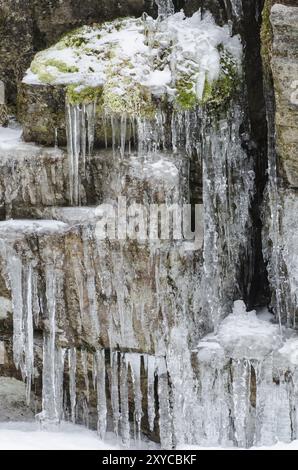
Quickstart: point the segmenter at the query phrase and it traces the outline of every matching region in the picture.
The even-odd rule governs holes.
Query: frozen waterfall
[[[56,428],[63,419],[95,429],[102,441],[111,432],[123,448],[141,448],[143,439],[158,441],[164,450],[186,445],[248,447],[298,439],[298,342],[287,307],[282,304],[283,267],[281,258],[278,184],[275,155],[270,153],[268,198],[271,210],[272,259],[268,269],[276,289],[276,324],[268,312],[265,320],[258,311],[247,311],[246,302],[253,275],[254,211],[253,202],[258,182],[248,109],[248,92],[245,78],[241,39],[227,26],[217,26],[210,13],[198,12],[186,19],[183,12],[176,13],[172,0],[156,0],[158,19],[147,16],[104,23],[100,35],[96,26],[82,27],[79,38],[71,35],[37,56],[26,76],[28,86],[41,86],[38,66],[55,68],[55,62],[46,63],[47,54],[62,54],[61,44],[67,48],[72,61],[65,73],[59,69],[50,86],[66,86],[66,99],[64,128],[67,144],[65,151],[57,148],[57,129],[54,149],[37,148],[33,166],[25,166],[21,185],[17,162],[11,163],[7,174],[11,180],[6,189],[9,220],[0,222],[0,261],[5,287],[12,300],[13,331],[11,361],[26,384],[27,403],[41,390],[41,404],[36,398],[37,417],[44,428]],[[119,216],[123,199],[125,203],[147,208],[187,206],[190,212],[203,214],[198,223],[202,224],[203,242],[193,246],[183,237],[141,239],[141,223],[131,216],[123,239],[98,238],[97,225],[108,211]],[[10,220],[15,196],[21,199],[25,208],[30,200],[35,219],[28,219],[26,211],[22,212],[23,219]],[[230,1],[231,16],[238,22],[243,16],[242,1]],[[33,190],[36,180],[41,184]]]

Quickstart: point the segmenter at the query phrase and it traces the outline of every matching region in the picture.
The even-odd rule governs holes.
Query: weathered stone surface
[[[58,148],[50,148],[19,142],[15,145],[0,146],[0,218],[44,218],[45,207],[66,206],[70,205],[69,188],[69,163],[66,151]],[[113,155],[112,150],[97,150],[88,160],[85,173],[81,175],[81,201],[83,205],[96,205],[106,200],[116,201],[117,197],[122,194],[127,197],[128,202],[132,200],[141,203],[145,200],[152,203],[177,202],[186,199],[188,175],[188,169],[187,160],[179,154],[174,158],[170,155],[163,154],[164,162],[164,169],[156,172],[154,166],[161,157],[157,155],[155,159],[144,161],[135,157],[119,160],[118,155]]]
[[[54,146],[56,142],[59,146],[67,146],[66,125],[66,90],[64,86],[39,85],[31,85],[20,83],[18,89],[18,120],[22,124],[23,132],[23,139],[27,142],[35,142],[42,145]],[[108,120],[104,122],[100,113],[97,113],[95,127],[95,146],[103,148],[107,145],[111,148],[113,139],[111,122]],[[120,125],[115,125],[115,136],[116,141],[120,141]]]
[[[263,240],[264,256],[267,263],[268,276],[272,293],[271,304],[277,316],[280,316],[280,320],[287,325],[296,327],[298,316],[298,230],[298,223],[296,215],[298,208],[298,196],[297,192],[291,190],[287,190],[279,193],[279,202],[275,212],[269,216],[270,212],[270,205],[267,195],[266,202],[266,211],[264,215]],[[278,230],[276,230],[276,226],[274,221],[278,220]]]
[[[21,381],[17,380],[13,378],[5,377],[0,377],[0,422],[5,421],[25,421],[34,419],[34,411],[33,400],[31,406],[26,405],[26,397],[25,384]]]
[[[3,126],[7,125],[8,121],[7,107],[5,105],[1,104],[0,105],[0,126]]]
[[[272,57],[271,64],[274,83],[276,106],[276,137],[277,151],[280,164],[280,169],[285,183],[293,187],[298,187],[298,79],[298,7],[288,7],[277,4],[272,7],[270,19],[273,29]]]
[[[101,346],[137,350],[143,352],[154,351],[157,346],[151,339],[157,335],[159,319],[162,311],[169,326],[173,324],[176,312],[172,305],[183,305],[186,299],[171,303],[171,296],[177,296],[185,284],[185,278],[189,278],[187,299],[191,302],[195,288],[195,267],[200,260],[199,253],[185,251],[183,242],[174,243],[170,240],[161,243],[160,249],[146,242],[139,244],[133,240],[124,242],[96,240],[95,228],[99,217],[94,207],[65,207],[68,201],[67,190],[67,157],[60,149],[49,149],[27,144],[20,144],[14,150],[8,149],[2,159],[1,185],[3,206],[7,216],[22,217],[33,217],[47,219],[49,223],[29,220],[0,223],[1,238],[4,249],[7,244],[27,264],[32,262],[39,273],[40,286],[44,286],[46,266],[52,264],[54,252],[62,264],[59,269],[63,278],[60,297],[57,303],[61,341],[64,346],[88,344],[92,347]],[[109,203],[115,206],[118,196],[125,196],[128,207],[132,203],[160,204],[182,203],[188,200],[188,161],[180,155],[158,154],[144,160],[133,156],[120,160],[110,151],[103,150],[93,156],[87,167],[87,176],[82,185],[85,191],[84,204],[88,202],[89,196],[93,203]],[[6,261],[9,257],[9,251],[3,250],[3,280],[1,284],[4,311],[9,302]],[[97,321],[101,327],[100,336],[94,337],[94,325],[91,321]],[[90,283],[96,297],[90,298]],[[11,317],[6,315],[4,320],[9,323]],[[52,219],[59,221],[57,226]],[[111,336],[115,339],[112,346]],[[161,301],[160,295],[166,296]]]

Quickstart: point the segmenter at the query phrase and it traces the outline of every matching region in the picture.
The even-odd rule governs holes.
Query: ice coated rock
[[[239,446],[264,445],[282,440],[288,442],[295,438],[297,431],[297,419],[295,411],[297,400],[297,336],[293,330],[283,330],[283,339],[278,325],[259,319],[255,312],[246,312],[245,304],[241,301],[236,301],[232,312],[221,324],[216,335],[212,334],[205,336],[194,353],[198,380],[197,388],[199,407],[203,413],[196,423],[199,430],[198,441],[210,446],[219,444],[226,445],[232,442]],[[231,427],[231,416],[233,424]]]
[[[231,81],[221,81],[223,68],[240,59],[241,43],[230,35],[231,28],[216,26],[210,15],[185,18],[182,12],[172,16],[173,2],[157,0],[160,16],[156,21],[145,15],[140,19],[127,19],[104,24],[101,38],[97,26],[87,27],[64,37],[69,50],[54,47],[39,53],[18,94],[18,112],[25,125],[25,139],[55,146],[46,148],[22,142],[19,130],[0,129],[1,189],[1,217],[0,228],[0,326],[4,363],[0,365],[0,396],[2,375],[23,379],[22,402],[30,410],[32,383],[41,402],[36,402],[37,417],[46,429],[56,428],[63,419],[96,428],[101,439],[111,430],[124,447],[139,446],[142,432],[161,443],[162,449],[191,445],[247,447],[297,439],[297,333],[285,326],[295,326],[297,301],[295,193],[279,191],[276,175],[278,165],[269,165],[270,216],[265,217],[265,249],[270,282],[278,303],[274,324],[246,308],[243,298],[248,298],[256,268],[255,248],[259,190],[263,154],[250,134],[256,125],[255,107],[241,73]],[[99,240],[95,225],[104,212],[103,202],[115,208],[117,196],[126,196],[128,203],[203,203],[204,241],[190,251],[188,242],[169,240],[151,244],[143,240]],[[232,17],[235,31],[242,28],[249,1],[232,0],[216,15],[221,24]],[[137,112],[134,106],[140,104],[140,95],[133,87],[133,96],[114,72],[118,65],[123,73],[137,72],[136,83],[130,76],[129,83],[140,85],[155,110],[152,114]],[[73,56],[73,52],[90,41],[98,52],[106,53],[112,38],[119,41],[108,58],[113,70],[106,69],[106,60],[83,55]],[[33,19],[46,39],[41,49],[56,42],[55,32],[39,18],[39,6],[35,4]],[[104,100],[97,107],[94,86],[90,98],[87,84],[103,86]],[[138,8],[139,1],[113,4],[114,9]],[[271,13],[278,32],[282,8],[276,6]],[[246,67],[258,53],[247,44]],[[224,65],[218,63],[222,47],[230,52]],[[65,2],[63,7],[53,6],[52,15],[65,10],[74,2]],[[122,63],[122,41],[125,46],[131,66]],[[220,83],[221,96],[212,93],[212,83]],[[33,25],[22,21],[23,38]],[[252,8],[256,35],[259,13]],[[70,84],[66,109],[64,87]],[[56,30],[65,31],[63,17]],[[92,4],[84,2],[82,16]],[[10,391],[4,379],[4,397]],[[289,45],[293,45],[292,19]],[[7,13],[5,27],[10,27],[10,17]],[[29,47],[27,68],[33,55]],[[17,392],[21,382],[12,383]],[[20,58],[20,74],[25,67]],[[19,3],[17,11],[25,12]],[[67,143],[67,152],[60,147]]]

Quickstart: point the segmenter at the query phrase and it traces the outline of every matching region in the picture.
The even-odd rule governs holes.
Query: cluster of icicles
[[[158,416],[162,445],[168,448],[171,431],[169,424],[169,401],[168,378],[165,357],[156,357],[146,354],[129,353],[100,349],[92,353],[82,349],[57,347],[56,300],[61,284],[59,278],[61,274],[55,266],[48,263],[45,268],[46,294],[46,301],[42,312],[45,329],[43,334],[42,383],[42,412],[37,416],[47,428],[57,425],[63,419],[69,419],[73,422],[83,422],[87,427],[89,423],[89,413],[91,386],[96,394],[98,420],[97,427],[100,438],[104,439],[107,431],[108,421],[108,407],[113,419],[110,431],[121,437],[122,444],[129,448],[131,436],[138,442],[141,438],[141,423],[143,416],[143,401],[144,387],[141,383],[141,370],[145,370],[147,394],[147,416],[150,432],[155,429]],[[39,316],[42,303],[38,290],[33,264],[23,264],[21,258],[10,251],[8,258],[8,275],[12,294],[14,331],[13,346],[14,362],[21,372],[26,385],[28,405],[31,399],[31,389],[36,377],[34,359],[37,353],[34,341],[34,328],[38,328],[40,320]],[[83,402],[79,404],[77,397],[77,379],[79,375],[83,377],[85,385]],[[134,418],[131,426],[130,422],[129,385],[132,381]],[[156,379],[158,384],[159,410],[158,415],[156,408]],[[64,379],[68,374],[68,394],[65,388]],[[109,405],[106,394],[107,387],[109,391]],[[79,417],[79,407],[81,412]]]
[[[119,439],[124,447],[140,443],[144,420],[148,432],[159,432],[161,447],[166,448],[187,444],[213,446],[217,445],[247,447],[255,444],[269,445],[280,440],[288,442],[298,437],[297,392],[298,377],[296,369],[285,372],[275,364],[271,355],[261,360],[219,358],[207,361],[199,359],[199,372],[194,380],[191,356],[183,330],[179,327],[173,330],[166,356],[158,356],[101,349],[92,352],[82,349],[57,347],[56,300],[59,288],[59,270],[49,264],[46,268],[46,307],[43,313],[46,328],[43,333],[42,410],[38,417],[46,427],[56,426],[63,418],[90,426],[89,420],[92,403],[97,403],[97,426],[99,437],[104,440],[107,431],[112,431]],[[9,275],[11,284],[14,313],[14,360],[21,370],[27,386],[27,398],[30,402],[31,384],[36,377],[34,359],[37,350],[33,340],[33,332],[39,321],[35,310],[41,299],[37,297],[33,266],[24,266],[19,258],[11,254],[9,261]]]
[[[122,159],[127,155],[137,154],[140,158],[145,158],[156,152],[170,150],[175,153],[180,149],[184,150],[189,157],[198,144],[198,137],[196,133],[200,118],[200,110],[172,112],[169,125],[167,113],[161,109],[157,109],[153,120],[138,116],[131,117],[126,115],[105,115],[100,117],[96,115],[96,101],[87,105],[76,105],[66,104],[66,115],[68,150],[70,193],[70,205],[77,206],[81,204],[81,196],[80,191],[81,179],[86,173],[86,165],[91,156],[96,134],[95,129],[97,124],[101,127],[106,149],[111,146],[114,156]],[[111,142],[108,138],[111,133]]]
[[[111,144],[114,155],[117,150],[122,159],[127,151],[129,155],[135,150],[140,157],[144,157],[153,152],[170,149],[174,152],[179,148],[184,148],[189,156],[198,143],[193,134],[193,129],[197,129],[197,111],[178,111],[172,113],[169,132],[171,136],[168,141],[166,132],[167,114],[161,109],[157,109],[153,120],[141,116],[109,115],[100,117],[96,115],[97,102],[95,101],[89,104],[73,105],[66,102],[66,125],[68,148],[70,196],[71,205],[77,206],[81,204],[81,196],[80,191],[81,179],[86,173],[86,156],[90,158],[95,140],[96,126],[99,122],[104,135],[106,149]],[[158,15],[165,17],[174,14],[175,10],[172,0],[155,0],[158,10]],[[109,142],[108,137],[111,131],[113,141]]]

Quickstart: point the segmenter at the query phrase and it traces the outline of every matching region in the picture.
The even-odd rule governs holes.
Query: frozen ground
[[[58,431],[52,432],[41,430],[37,423],[31,423],[13,422],[11,423],[0,423],[0,450],[112,450],[117,448],[115,443],[104,443],[98,439],[97,433],[80,426],[67,423],[63,423]]]
[[[104,442],[99,440],[96,432],[87,429],[81,426],[65,423],[62,424],[60,430],[51,432],[41,430],[37,423],[33,423],[12,422],[10,423],[0,423],[0,450],[116,450],[122,447],[111,438]],[[298,440],[289,444],[279,443],[271,447],[254,447],[253,450],[298,450]],[[200,447],[192,446],[186,447],[179,448],[179,450],[229,450],[218,447]],[[145,449],[156,449],[156,444],[149,445],[145,441],[140,448]],[[232,451],[236,448],[228,448]]]

